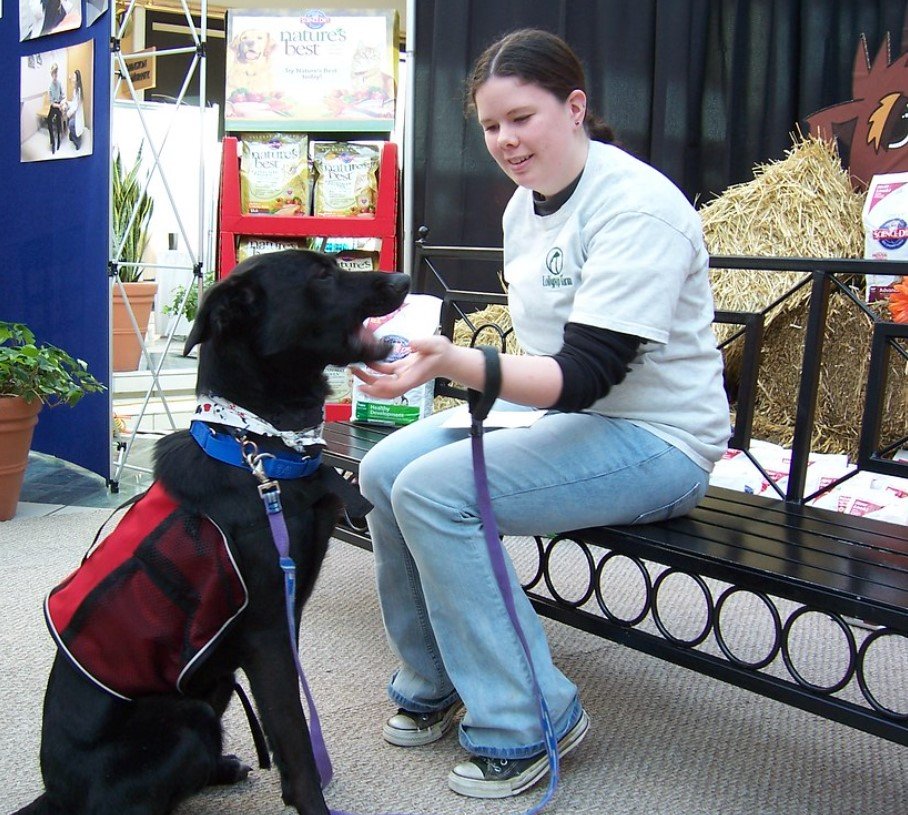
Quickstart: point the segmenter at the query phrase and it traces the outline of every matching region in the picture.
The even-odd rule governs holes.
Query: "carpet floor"
[[[564,761],[561,786],[545,813],[560,815],[904,815],[908,810],[908,748],[875,738],[550,621],[545,621],[556,662],[578,685],[593,726],[585,742]],[[479,815],[524,812],[542,796],[538,790],[514,800],[481,802],[462,798],[446,789],[446,772],[465,755],[453,735],[426,748],[405,750],[385,744],[380,737],[380,723],[394,711],[383,690],[394,663],[385,643],[373,583],[371,553],[333,541],[319,584],[303,615],[301,656],[318,708],[336,776],[325,795],[332,809],[358,813],[423,813],[427,815]],[[43,621],[42,602],[46,592],[75,567],[109,511],[93,509],[58,513],[0,525],[0,572],[3,576],[0,681],[0,812],[9,813],[29,802],[41,789],[38,755],[42,696],[54,648]],[[178,808],[179,815],[214,815],[283,812],[276,772],[255,770],[245,784],[203,792]],[[252,762],[255,754],[240,706],[232,705],[225,718],[228,749]]]

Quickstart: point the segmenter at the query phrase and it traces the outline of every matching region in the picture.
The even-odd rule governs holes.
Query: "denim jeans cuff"
[[[461,725],[459,731],[459,740],[462,747],[473,755],[490,758],[511,759],[520,759],[538,755],[545,752],[546,748],[543,740],[526,745],[482,745],[475,742],[469,736],[468,729]],[[568,709],[554,724],[556,734],[558,741],[580,721],[582,709],[579,699],[575,698],[573,702]]]
[[[447,708],[454,703],[458,701],[459,697],[456,691],[452,691],[449,695],[437,701],[425,702],[418,702],[402,695],[395,690],[393,686],[393,677],[388,686],[387,691],[389,699],[398,707],[414,713],[430,713]]]

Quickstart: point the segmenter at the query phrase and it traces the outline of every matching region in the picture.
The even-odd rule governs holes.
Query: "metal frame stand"
[[[189,256],[188,265],[126,263],[120,260],[124,241],[117,242],[113,227],[113,193],[111,180],[111,210],[109,216],[109,277],[111,298],[116,286],[126,301],[119,269],[126,266],[139,266],[150,269],[182,269],[191,272],[200,300],[204,289],[203,277],[206,264],[206,198],[204,148],[203,136],[207,86],[207,0],[201,0],[199,26],[195,23],[185,0],[180,0],[181,9],[193,40],[193,46],[159,50],[146,50],[124,53],[121,46],[128,24],[134,20],[137,6],[136,0],[132,0],[120,17],[112,22],[112,34],[110,42],[111,64],[111,162],[117,149],[113,115],[114,105],[121,87],[128,89],[129,101],[134,104],[144,133],[144,138],[153,156],[153,163],[143,182],[144,192],[156,172],[162,184]],[[174,125],[180,107],[186,105],[185,93],[197,72],[199,79],[199,163],[199,226],[195,251],[189,238],[161,161],[161,154]],[[192,54],[192,59],[175,102],[172,118],[163,136],[156,139],[144,116],[141,101],[129,75],[127,60],[144,57],[160,59],[179,54]],[[113,387],[110,394],[110,432],[116,443],[108,484],[112,492],[118,492],[120,480],[125,469],[150,473],[150,468],[128,464],[137,434],[153,397],[160,399],[172,430],[178,429],[160,380],[160,375],[179,321],[171,320],[160,359],[155,364],[145,342],[145,332],[138,324],[130,306],[128,306],[130,321],[140,342],[143,356],[151,373],[151,381],[144,397],[132,431],[119,434],[113,408]],[[191,293],[191,287],[186,285],[177,313],[181,313]],[[132,212],[125,232],[128,232],[138,213],[137,208]]]

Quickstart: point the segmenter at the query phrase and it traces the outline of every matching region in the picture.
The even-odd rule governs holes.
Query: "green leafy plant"
[[[198,312],[199,301],[198,296],[198,286],[195,277],[190,285],[186,302],[181,306],[187,288],[179,284],[172,291],[171,302],[163,307],[163,313],[172,316],[182,316],[190,321],[194,320]],[[207,270],[203,276],[203,285],[206,290],[215,283],[214,270]]]
[[[147,177],[140,178],[143,144],[139,149],[136,159],[131,168],[125,170],[120,152],[116,152],[112,164],[112,205],[114,252],[119,251],[117,258],[118,264],[131,264],[117,266],[119,279],[124,282],[135,282],[140,281],[143,269],[140,265],[149,237],[149,226],[155,202],[147,193]]]
[[[33,332],[24,324],[0,321],[0,397],[13,396],[23,397],[29,403],[37,399],[45,405],[52,407],[62,404],[75,405],[86,393],[103,391],[106,387],[89,373],[85,362],[74,358],[58,347],[50,344],[38,344]]]

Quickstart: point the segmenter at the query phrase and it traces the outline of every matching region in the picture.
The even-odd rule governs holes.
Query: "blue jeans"
[[[399,706],[415,712],[431,712],[461,698],[467,711],[460,728],[461,745],[475,755],[518,759],[544,751],[538,709],[524,652],[507,614],[490,562],[476,501],[469,430],[441,427],[452,412],[445,411],[398,430],[373,448],[360,464],[360,487],[375,507],[367,517],[374,549],[378,590],[387,638],[400,663],[389,684],[389,697]],[[635,523],[659,520],[689,512],[706,492],[709,475],[678,449],[630,422],[594,414],[552,412],[528,428],[486,429],[484,447],[493,512],[502,535],[524,536],[604,524]],[[559,739],[578,721],[581,711],[577,688],[553,663],[542,626],[508,560],[510,579],[520,624],[529,645],[537,677]],[[498,403],[495,408],[526,409]]]

